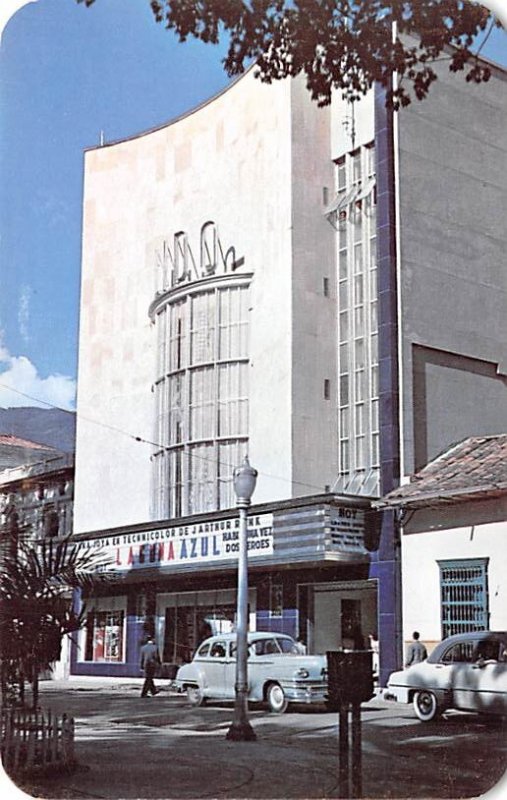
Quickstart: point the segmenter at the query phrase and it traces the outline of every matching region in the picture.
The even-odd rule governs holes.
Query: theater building
[[[192,516],[152,527],[138,526],[103,532],[86,540],[85,545],[110,558],[109,570],[115,573],[114,590],[89,602],[88,626],[79,633],[78,647],[74,653],[73,671],[78,674],[129,675],[138,674],[139,649],[146,636],[155,634],[167,675],[174,674],[174,666],[190,659],[197,643],[213,633],[229,632],[235,627],[238,537],[238,516],[234,510]],[[377,593],[375,581],[369,580],[369,558],[364,546],[364,519],[368,501],[361,497],[340,500],[328,494],[253,506],[248,518],[249,586],[249,622],[251,629],[279,631],[302,636],[309,650],[317,652],[358,644],[358,636],[376,626]]]
[[[399,537],[394,515],[386,512],[379,544],[374,542],[367,513],[371,499],[381,496],[458,437],[502,431],[506,426],[506,290],[503,256],[507,242],[503,214],[507,184],[503,131],[507,123],[505,74],[495,67],[489,84],[472,87],[439,65],[441,75],[430,99],[392,117],[379,90],[350,106],[338,98],[328,108],[317,108],[300,80],[260,84],[250,71],[209,102],[160,128],[86,151],[85,161],[74,534],[86,545],[110,552],[116,579],[102,596],[89,601],[89,624],[74,652],[73,670],[80,674],[136,674],[140,639],[152,629],[167,664],[186,659],[208,627],[234,625],[235,591],[233,470],[247,453],[259,476],[251,510],[250,625],[302,635],[313,653],[348,645],[353,635],[379,633],[382,680],[398,664],[401,653]]]

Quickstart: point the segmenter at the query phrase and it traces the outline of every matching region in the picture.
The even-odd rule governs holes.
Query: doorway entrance
[[[369,637],[377,632],[378,589],[376,580],[357,581],[316,584],[298,587],[300,618],[300,631],[308,644],[309,652],[322,654],[329,650],[346,649],[360,649],[369,647]]]

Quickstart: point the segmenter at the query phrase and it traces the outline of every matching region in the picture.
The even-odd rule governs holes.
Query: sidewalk
[[[232,716],[231,704],[193,710],[186,705],[184,697],[175,692],[168,681],[158,681],[159,695],[140,699],[142,679],[104,680],[86,679],[44,682],[41,693],[43,705],[59,712],[67,708],[76,718],[76,753],[82,767],[72,775],[57,779],[31,782],[31,790],[52,798],[184,798],[237,797],[265,798],[332,797],[336,787],[336,777],[332,770],[317,765],[313,751],[305,747],[304,743],[277,741],[278,720],[264,711],[252,711],[250,717],[259,739],[254,742],[230,742],[225,738]],[[332,729],[335,721],[327,720]]]
[[[73,714],[76,721],[76,754],[81,766],[70,776],[26,782],[23,787],[30,795],[51,798],[105,798],[112,800],[123,798],[238,798],[301,798],[338,798],[338,715],[307,707],[279,716],[253,706],[249,716],[258,738],[255,742],[229,742],[225,737],[232,718],[232,705],[216,705],[198,709],[189,707],[182,696],[174,692],[167,681],[158,681],[160,692],[155,698],[139,698],[142,679],[102,680],[84,678],[61,682],[45,681],[41,687],[42,706]],[[437,726],[419,724],[408,707],[395,707],[376,698],[363,706],[363,796],[371,798],[414,798],[478,796],[492,786],[502,774],[506,763],[502,736],[473,719],[465,724],[459,716]]]

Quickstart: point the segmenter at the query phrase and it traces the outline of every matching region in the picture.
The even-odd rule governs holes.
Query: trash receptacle
[[[334,709],[348,703],[357,704],[370,700],[374,695],[373,669],[372,650],[356,650],[354,651],[327,651],[328,679],[328,705]]]

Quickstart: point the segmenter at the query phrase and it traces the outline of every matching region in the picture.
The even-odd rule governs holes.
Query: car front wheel
[[[271,683],[268,688],[267,693],[267,701],[270,711],[274,713],[281,714],[285,712],[288,706],[288,701],[282,688],[278,683]]]
[[[439,708],[436,697],[432,692],[425,690],[414,693],[413,706],[416,714],[419,720],[426,722],[433,720],[439,714]]]
[[[202,690],[198,686],[192,685],[194,686],[187,686],[186,691],[187,700],[190,705],[194,707],[198,707],[202,705],[204,701]]]

